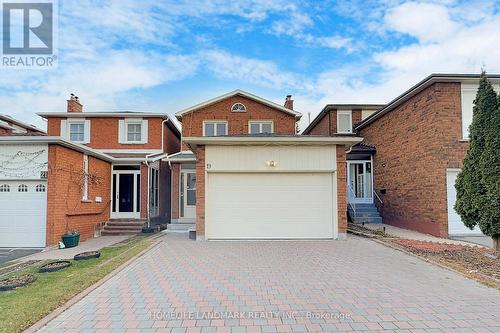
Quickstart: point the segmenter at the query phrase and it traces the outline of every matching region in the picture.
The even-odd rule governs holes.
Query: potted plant
[[[69,248],[77,246],[79,243],[80,233],[77,231],[69,231],[62,235],[62,242],[64,243],[65,247]]]

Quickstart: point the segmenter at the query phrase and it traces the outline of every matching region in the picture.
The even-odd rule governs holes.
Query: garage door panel
[[[244,238],[252,239],[257,238],[281,239],[288,238],[333,238],[332,212],[333,208],[332,185],[332,175],[327,173],[317,174],[238,174],[209,174],[208,182],[206,227],[207,231],[207,237],[213,239]]]
[[[44,247],[46,235],[46,192],[44,191],[36,191],[36,186],[40,184],[44,185],[44,190],[46,189],[46,181],[0,181],[0,184],[6,184],[10,186],[10,192],[0,192],[0,247]],[[19,192],[18,185],[27,185],[27,192]]]

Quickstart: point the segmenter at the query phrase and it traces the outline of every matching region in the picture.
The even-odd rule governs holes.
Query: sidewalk
[[[41,252],[36,253],[28,256],[23,257],[18,259],[17,262],[24,262],[32,260],[44,260],[67,259],[73,259],[74,255],[84,252],[91,251],[95,251],[107,247],[125,240],[135,235],[121,235],[119,236],[102,236],[90,239],[80,243],[78,246],[71,248],[60,249],[53,247],[47,248]]]
[[[368,229],[376,231],[377,230],[383,230],[385,226],[385,233],[390,236],[406,239],[425,241],[449,244],[461,245],[474,246],[484,246],[471,242],[450,239],[446,238],[442,238],[422,233],[412,230],[405,229],[386,224],[380,223],[366,223],[362,226]]]

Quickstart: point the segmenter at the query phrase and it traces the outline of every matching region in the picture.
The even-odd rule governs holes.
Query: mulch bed
[[[36,281],[36,276],[31,275],[29,274],[25,274],[27,275],[22,275],[5,279],[4,280],[0,280],[0,291],[6,291],[14,289],[26,285],[35,281]]]
[[[52,272],[60,270],[70,266],[72,262],[68,261],[55,261],[57,262],[52,262],[44,265],[40,267],[38,272],[41,273]]]
[[[481,247],[439,243],[404,239],[394,239],[384,241],[396,246],[401,247],[407,251],[458,271],[467,276],[493,287],[500,289],[500,258],[490,249]]]
[[[86,252],[80,253],[74,256],[74,260],[84,260],[96,258],[99,258],[101,254],[99,251],[90,251]]]

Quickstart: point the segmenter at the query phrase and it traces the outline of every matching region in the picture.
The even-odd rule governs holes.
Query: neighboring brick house
[[[166,114],[162,114],[139,112],[83,112],[83,107],[76,96],[72,95],[68,103],[67,113],[54,112],[38,114],[48,120],[47,129],[48,136],[60,136],[66,139],[92,148],[113,158],[111,209],[111,218],[130,219],[150,219],[165,223],[170,220],[170,170],[166,162],[161,161],[162,157],[178,152],[180,148],[180,133],[176,126]]]
[[[29,124],[23,122],[13,118],[8,115],[0,114],[0,136],[25,135],[46,135],[45,131],[42,130],[33,125]]]
[[[355,108],[346,113],[345,123],[349,125],[349,117],[352,117],[353,130],[363,138],[363,143],[352,148],[348,154],[348,160],[355,166],[347,172],[352,174],[350,183],[355,193],[354,200],[362,199],[377,204],[385,223],[443,237],[465,234],[480,234],[479,229],[469,230],[462,223],[459,216],[453,209],[456,197],[454,183],[468,148],[468,128],[472,120],[472,108],[479,81],[479,75],[454,75],[432,74],[386,105],[376,107],[378,111],[356,124]],[[330,135],[336,132],[336,122],[340,108],[328,107],[302,133],[309,135],[315,134]],[[496,90],[500,92],[500,75],[488,75]],[[328,128],[328,117],[333,120]],[[356,191],[361,186],[364,191]]]
[[[179,112],[175,115],[182,124],[182,152],[166,157],[172,168],[172,223],[169,227],[178,228],[189,227],[196,228],[197,239],[282,238],[344,238],[346,233],[345,148],[361,141],[353,134],[310,138],[296,135],[296,125],[302,114],[293,110],[293,100],[288,95],[283,106],[240,90],[236,90]]]
[[[0,247],[41,247],[57,243],[65,232],[75,230],[80,231],[82,240],[101,234],[116,234],[128,232],[140,232],[146,220],[152,223],[166,223],[170,221],[170,167],[161,159],[180,150],[180,132],[168,116],[163,114],[132,112],[83,112],[83,108],[77,97],[73,95],[68,101],[67,112],[39,113],[47,121],[48,135],[33,132],[25,135],[12,134],[0,137]]]

